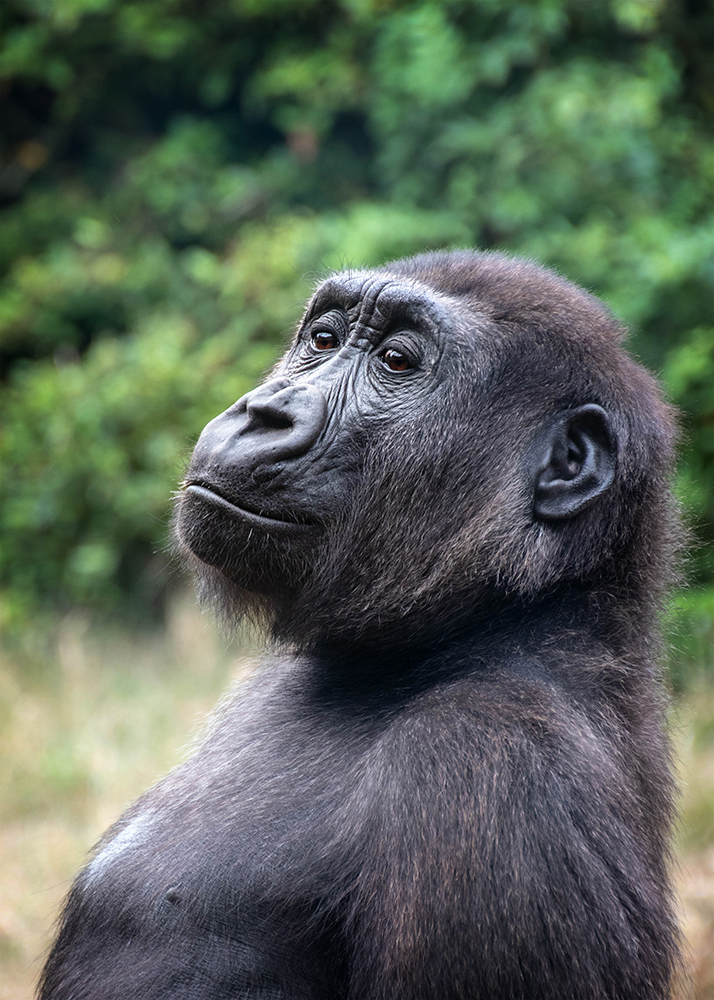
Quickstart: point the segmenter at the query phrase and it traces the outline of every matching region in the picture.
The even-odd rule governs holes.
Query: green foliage
[[[1,15],[4,43],[0,64],[7,134],[0,188],[4,201],[0,247],[0,358],[2,362],[0,572],[5,619],[21,619],[38,604],[154,613],[163,606],[169,496],[199,428],[265,372],[294,323],[312,282],[330,267],[371,264],[428,247],[467,245],[502,248],[534,256],[601,294],[633,329],[633,348],[658,371],[683,412],[686,441],[680,491],[702,543],[693,563],[696,583],[714,587],[714,321],[712,317],[714,153],[710,139],[713,71],[707,48],[710,7],[702,0],[532,0],[216,0],[207,8],[192,0],[6,0]],[[714,604],[702,597],[699,617]]]

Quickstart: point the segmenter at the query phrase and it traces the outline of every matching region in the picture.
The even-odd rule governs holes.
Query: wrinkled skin
[[[621,350],[621,330],[600,303],[564,280],[529,263],[467,252],[426,255],[371,271],[334,275],[317,289],[290,349],[267,381],[214,419],[202,433],[186,475],[175,519],[176,544],[196,573],[200,592],[230,624],[244,614],[260,617],[280,645],[225,707],[195,755],[142,797],[105,836],[71,891],[39,991],[43,1000],[238,1000],[494,1000],[665,1000],[680,962],[668,867],[672,785],[656,668],[657,614],[680,535],[670,491],[673,421],[651,378]]]
[[[418,433],[423,420],[435,419],[450,391],[445,372],[458,344],[447,339],[452,326],[448,313],[449,303],[396,280],[359,275],[351,279],[328,281],[315,298],[293,346],[268,382],[248,394],[208,425],[199,440],[186,477],[187,485],[179,516],[179,535],[198,557],[228,574],[250,590],[283,585],[289,594],[302,584],[304,563],[352,502],[366,449],[394,448],[402,436]],[[261,548],[258,561],[250,552],[257,534],[272,541],[266,557],[275,559],[276,566],[265,565],[266,551]],[[199,511],[211,504],[218,515],[209,532],[204,530]],[[294,574],[285,570],[284,559],[298,551]],[[248,549],[245,559],[260,562],[248,570],[242,555]],[[389,351],[408,360],[395,363]]]

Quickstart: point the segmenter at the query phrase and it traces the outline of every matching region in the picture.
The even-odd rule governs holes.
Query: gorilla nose
[[[276,378],[248,393],[206,427],[199,441],[194,458],[200,465],[205,461],[234,467],[255,468],[260,465],[269,465],[298,456],[308,451],[320,435],[325,425],[327,413],[327,401],[321,390],[310,384],[291,384],[286,378]]]
[[[242,437],[253,436],[257,445],[260,440],[260,449],[274,461],[295,457],[307,451],[318,438],[325,424],[327,412],[327,401],[321,390],[310,384],[291,384],[287,379],[279,378],[270,381],[242,397],[235,405],[239,414],[245,412],[248,419],[239,432]]]

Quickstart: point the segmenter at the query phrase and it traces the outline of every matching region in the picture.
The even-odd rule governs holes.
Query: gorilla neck
[[[449,661],[451,671],[470,670],[476,661],[492,662],[515,654],[537,657],[544,651],[558,651],[564,656],[577,656],[581,650],[632,662],[642,659],[642,649],[648,650],[647,660],[655,660],[659,649],[656,609],[645,603],[625,602],[610,586],[598,588],[582,584],[565,583],[539,598],[519,598],[482,604],[457,620],[452,617],[428,626],[415,616],[368,633],[351,630],[348,619],[338,618],[306,639],[304,620],[296,620],[294,607],[277,619],[272,632],[280,647],[318,658],[333,674],[356,678],[367,685],[385,676],[409,685],[418,683],[425,665],[443,657]]]

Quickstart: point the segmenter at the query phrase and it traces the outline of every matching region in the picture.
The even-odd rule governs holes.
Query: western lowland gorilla
[[[317,287],[292,345],[269,379],[208,424],[197,445],[177,504],[176,544],[196,570],[200,591],[230,623],[247,614],[269,625],[274,647],[261,668],[223,706],[195,755],[148,792],[109,830],[70,893],[39,992],[47,1000],[289,1000],[650,1000],[669,997],[680,960],[669,870],[672,781],[657,666],[657,618],[680,532],[669,488],[674,422],[651,377],[622,350],[620,327],[599,301],[547,270],[500,254],[465,252],[424,254],[373,270],[338,273]]]

